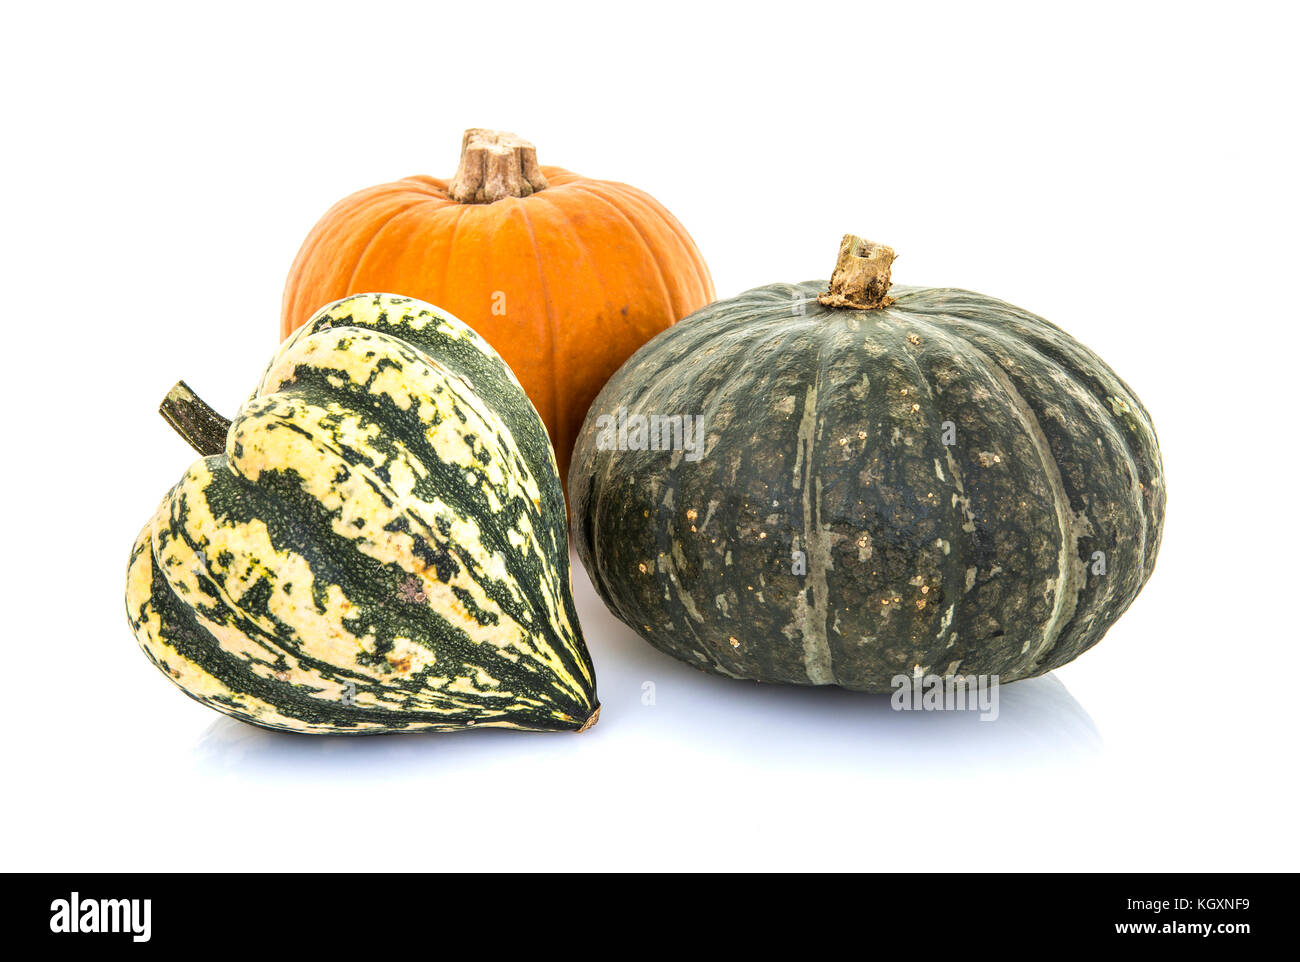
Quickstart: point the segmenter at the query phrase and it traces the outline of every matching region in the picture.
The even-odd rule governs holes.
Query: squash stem
[[[532,144],[512,133],[476,128],[464,132],[459,166],[448,186],[448,193],[455,202],[466,204],[492,203],[509,197],[521,198],[547,188],[548,184],[537,161],[536,149]]]
[[[835,268],[831,278],[828,291],[819,296],[818,301],[825,306],[863,310],[879,309],[889,306],[895,300],[887,294],[891,283],[890,269],[896,255],[893,249],[847,233],[842,239]]]
[[[225,450],[226,438],[231,422],[219,414],[195,394],[184,381],[179,381],[169,392],[160,405],[159,412],[163,417],[200,455],[209,456],[220,454]]]

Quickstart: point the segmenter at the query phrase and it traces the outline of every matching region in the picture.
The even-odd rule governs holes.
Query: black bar
[[[785,931],[812,953],[829,949],[828,938],[866,949],[887,943],[938,948],[1032,938],[1065,945],[1168,944],[1181,952],[1196,943],[1227,950],[1262,935],[1287,939],[1293,921],[1287,917],[1296,887],[1295,875],[1157,874],[1022,874],[726,876],[621,876],[595,881],[580,876],[392,875],[340,874],[10,874],[12,896],[4,902],[5,934],[12,939],[32,937],[93,947],[112,941],[134,946],[239,946],[243,936],[249,949],[296,948],[315,951],[404,946],[426,950],[475,941],[527,951],[532,936],[560,951],[557,928],[573,926],[572,938],[586,945],[593,930],[623,929],[632,943],[650,944],[683,928],[707,927],[711,940],[748,942]],[[74,892],[79,913],[77,927],[118,928],[118,932],[70,932]],[[665,952],[688,947],[661,943]]]

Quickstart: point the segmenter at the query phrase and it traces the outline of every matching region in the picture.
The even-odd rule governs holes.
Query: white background
[[[1088,3],[1067,14],[1037,3],[977,10],[962,4],[597,4],[586,7],[492,4],[209,5],[8,5],[2,19],[4,347],[3,766],[0,856],[9,869],[447,869],[451,868],[1296,869],[1296,293],[1297,264],[1296,15],[1289,5]],[[897,249],[896,282],[980,289],[1053,319],[1099,353],[1134,387],[1154,417],[1168,470],[1168,524],[1155,576],[1100,646],[1052,676],[1003,689],[1001,718],[891,712],[886,700],[837,691],[761,689],[700,674],[652,650],[606,613],[578,567],[574,582],[605,713],[584,736],[492,732],[347,740],[270,734],[223,718],[182,696],[138,652],[122,611],[125,562],[134,535],[193,456],[156,414],[157,402],[179,376],[231,414],[276,345],[281,285],[300,241],[329,204],[357,188],[415,173],[451,174],[466,126],[513,130],[537,143],[542,161],[648,189],[686,224],[711,266],[720,297],[763,283],[828,276],[840,234],[856,231]],[[656,683],[656,705],[641,705],[643,682]]]

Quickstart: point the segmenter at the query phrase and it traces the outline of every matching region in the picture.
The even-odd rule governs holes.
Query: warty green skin
[[[741,679],[886,692],[898,675],[995,675],[1005,682],[1037,676],[1065,664],[1099,641],[1151,575],[1161,536],[1166,491],[1157,440],[1149,416],[1131,390],[1091,351],[1042,318],[990,297],[962,290],[895,287],[893,305],[875,310],[827,308],[816,301],[827,282],[770,285],[706,307],[659,335],[625,363],[595,400],[577,444],[569,477],[571,525],[578,554],[609,609],[656,648],[705,670]],[[706,453],[694,463],[677,451],[599,450],[597,418],[622,408],[630,414],[705,415]]]

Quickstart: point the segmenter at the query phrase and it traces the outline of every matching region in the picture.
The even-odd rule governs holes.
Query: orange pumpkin
[[[557,167],[538,167],[534,146],[510,134],[474,129],[465,133],[459,169],[450,182],[421,175],[359,191],[332,207],[309,234],[292,266],[283,297],[281,335],[286,337],[325,304],[354,293],[389,292],[418,298],[446,309],[476,329],[510,365],[545,422],[555,449],[561,478],[567,478],[569,456],[590,403],[615,370],[648,339],[715,298],[711,276],[693,240],[679,222],[648,194],[624,184],[586,178]]]

